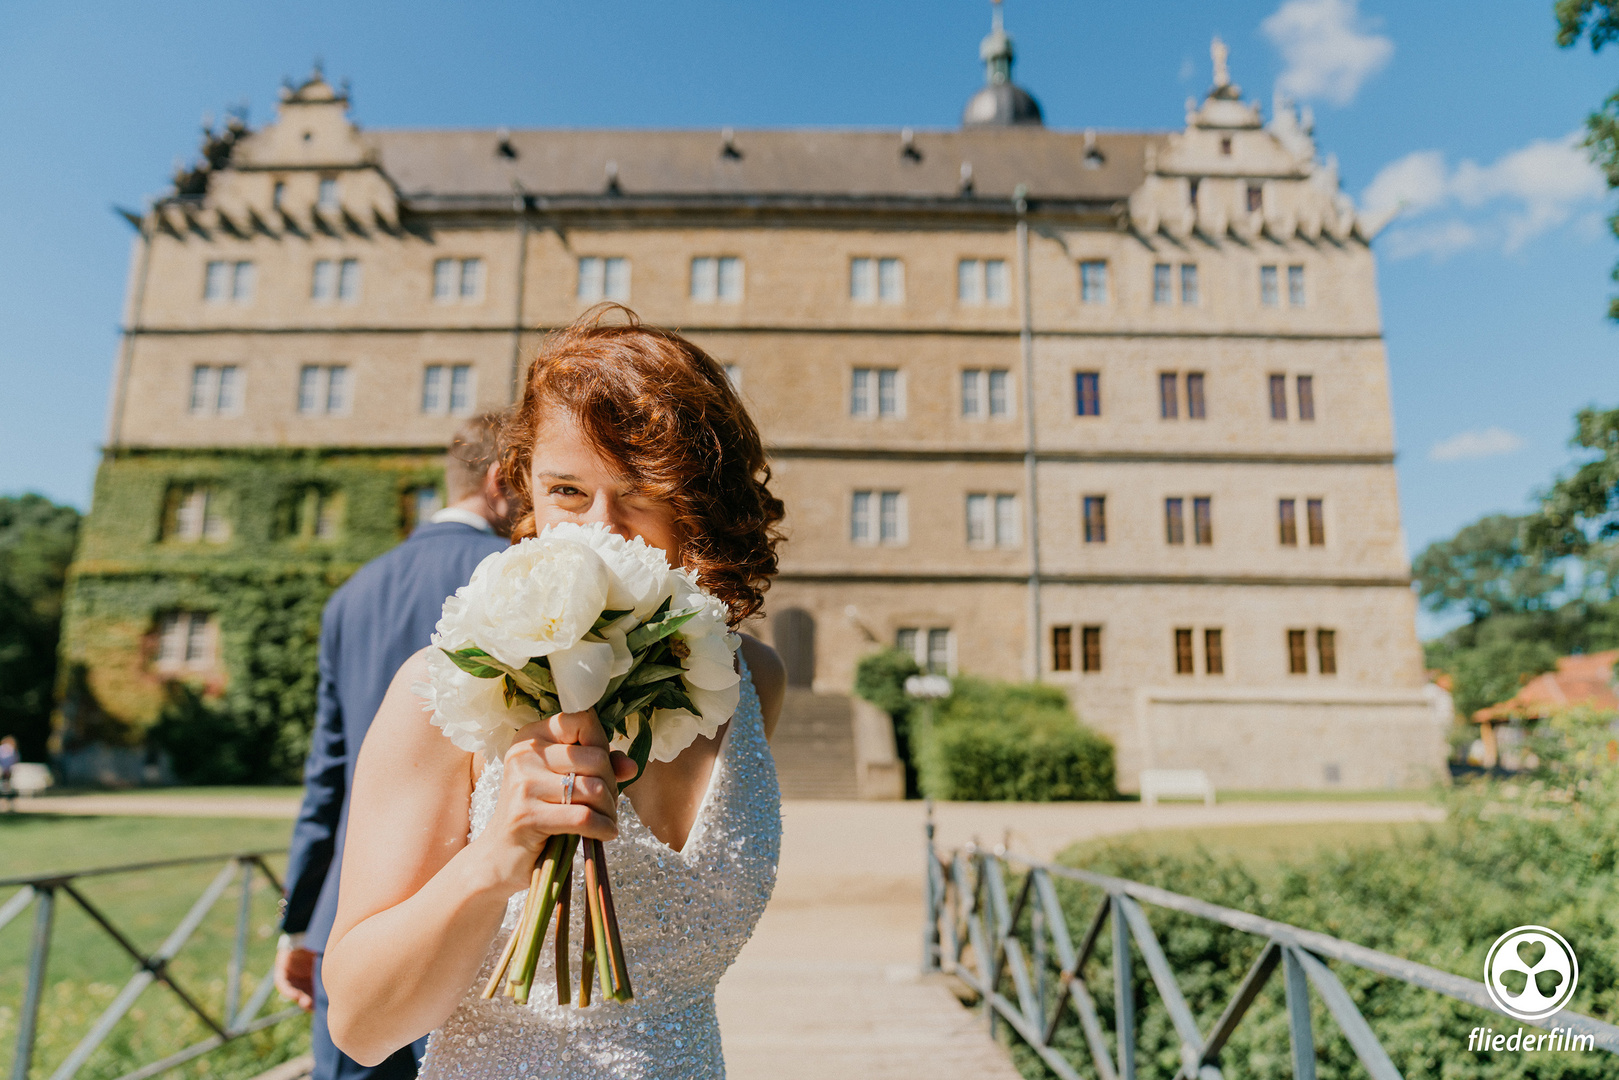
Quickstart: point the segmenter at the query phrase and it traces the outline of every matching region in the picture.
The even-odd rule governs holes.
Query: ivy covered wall
[[[165,752],[180,780],[237,783],[297,780],[313,716],[320,613],[328,596],[359,566],[394,546],[414,525],[418,491],[443,489],[442,451],[299,449],[109,451],[98,470],[92,510],[85,521],[68,583],[63,624],[61,698],[53,733],[53,750],[66,755],[94,746]],[[206,621],[206,663],[160,664],[166,622],[173,624],[176,612]],[[206,502],[207,527],[198,524]]]

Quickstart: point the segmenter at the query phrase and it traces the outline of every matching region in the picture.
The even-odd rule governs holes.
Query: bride
[[[715,986],[752,931],[773,888],[780,835],[780,796],[768,744],[784,696],[784,667],[770,647],[744,636],[737,664],[743,677],[740,705],[714,739],[699,739],[669,763],[653,762],[621,798],[615,788],[636,770],[625,755],[612,752],[593,713],[560,714],[524,728],[504,759],[487,762],[456,749],[431,723],[413,686],[427,682],[425,649],[397,673],[359,755],[350,804],[339,907],[324,964],[332,1037],[345,1054],[371,1065],[431,1030],[422,1077],[710,1078],[725,1074],[713,997]],[[553,335],[532,365],[508,438],[502,473],[524,509],[514,540],[557,522],[601,523],[663,549],[731,608],[733,626],[758,611],[776,564],[782,503],[770,494],[761,438],[719,364],[680,335],[637,324],[605,324],[598,314]],[[546,948],[529,1004],[478,995],[515,926],[537,853],[558,832],[610,841],[606,848],[635,999],[580,1008],[556,1005],[553,952]],[[570,940],[581,941],[584,904],[576,903]]]

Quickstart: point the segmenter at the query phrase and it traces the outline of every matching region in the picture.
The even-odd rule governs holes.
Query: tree
[[[64,584],[77,535],[80,513],[34,493],[16,497],[0,497],[0,735],[15,734],[25,759],[40,760],[44,755],[53,697]]]
[[[1588,37],[1593,52],[1598,52],[1611,42],[1619,41],[1619,3],[1614,0],[1558,0],[1554,9],[1558,23],[1557,44],[1564,48],[1571,47],[1583,37]],[[1590,149],[1592,159],[1603,171],[1610,188],[1619,187],[1619,90],[1605,100],[1599,110],[1588,115],[1586,123],[1587,133],[1583,144]],[[1619,296],[1610,300],[1609,317],[1619,321]],[[1619,236],[1619,213],[1609,218],[1610,228]],[[1615,280],[1619,280],[1619,265],[1614,270]]]
[[[1412,572],[1424,605],[1436,612],[1462,607],[1475,623],[1496,615],[1549,610],[1555,593],[1564,585],[1564,578],[1542,553],[1526,549],[1524,533],[1532,518],[1491,514],[1463,528],[1455,536],[1429,545],[1415,560]]]
[[[1593,573],[1604,579],[1612,595],[1614,587],[1612,572],[1618,562],[1612,542],[1619,537],[1619,409],[1605,411],[1587,407],[1576,415],[1575,432],[1569,443],[1574,448],[1597,452],[1597,456],[1581,464],[1571,475],[1559,478],[1543,496],[1541,510],[1530,523],[1526,539],[1532,550],[1544,556],[1578,555],[1586,558],[1588,575]]]

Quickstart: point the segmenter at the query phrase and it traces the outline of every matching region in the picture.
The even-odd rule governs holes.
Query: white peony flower
[[[505,703],[501,679],[481,679],[464,672],[436,647],[428,655],[429,683],[414,685],[411,689],[424,699],[424,708],[432,713],[431,723],[440,728],[456,747],[470,753],[482,753],[489,761],[501,757],[510,746],[517,730],[542,718],[537,711],[520,702],[509,709]]]
[[[612,577],[599,554],[584,544],[541,534],[488,557],[476,568],[469,584],[463,587],[446,603],[434,643],[453,650],[473,643],[508,667],[520,669],[532,659],[576,647],[606,607]]]
[[[630,610],[633,614],[622,621],[632,627],[646,621],[673,592],[678,572],[670,566],[666,553],[639,537],[627,539],[614,533],[603,523],[590,524],[558,523],[549,526],[540,534],[574,541],[588,546],[601,557],[612,575],[606,607],[613,610]]]

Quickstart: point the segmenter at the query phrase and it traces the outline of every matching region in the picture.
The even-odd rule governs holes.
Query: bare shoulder
[[[785,667],[779,655],[772,647],[749,635],[741,634],[741,648],[759,697],[767,740],[772,736],[780,716],[785,694],[786,682]]]
[[[370,758],[396,765],[408,759],[418,770],[424,768],[431,772],[470,773],[470,755],[454,746],[431,722],[431,716],[418,689],[429,682],[428,656],[432,650],[429,646],[412,655],[396,673],[366,736],[359,761],[361,766]]]

